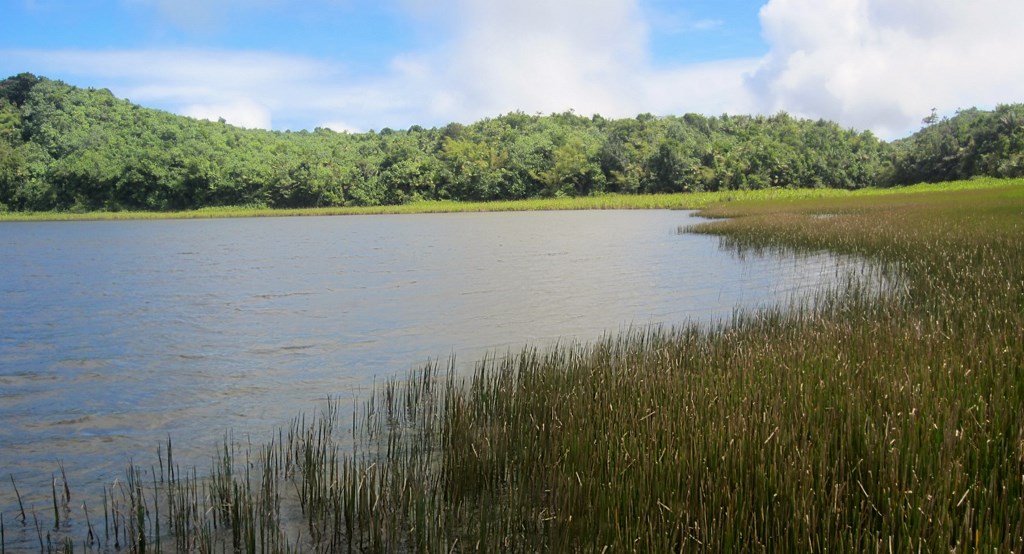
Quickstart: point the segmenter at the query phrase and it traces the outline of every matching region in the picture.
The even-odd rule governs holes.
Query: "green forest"
[[[488,201],[544,197],[802,187],[863,188],[962,179],[978,176],[1024,177],[1024,104],[1001,105],[992,111],[965,108],[949,119],[925,118],[919,133],[887,143],[867,131],[848,130],[831,121],[799,119],[782,112],[771,116],[723,115],[639,116],[627,119],[584,117],[571,112],[538,116],[515,112],[465,125],[456,122],[437,128],[382,129],[363,133],[338,133],[327,129],[293,132],[250,130],[141,107],[102,89],[81,88],[25,73],[0,81],[0,211],[184,210],[215,206],[244,206],[284,208],[391,205],[420,200]]]

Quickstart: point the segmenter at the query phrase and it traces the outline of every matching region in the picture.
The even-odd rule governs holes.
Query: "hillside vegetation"
[[[797,119],[782,112],[772,116],[640,116],[616,120],[565,113],[542,116],[516,112],[466,125],[455,123],[440,128],[338,133],[325,129],[296,132],[248,130],[140,107],[105,90],[85,89],[25,73],[0,82],[0,211],[184,210],[224,206],[287,208],[396,205],[425,200],[491,201],[547,197],[760,189],[771,187],[824,187],[849,189],[976,176],[1024,176],[1024,105],[1001,106],[994,111],[966,110],[950,120],[934,123],[908,139],[888,144],[869,133],[844,129],[834,122]]]

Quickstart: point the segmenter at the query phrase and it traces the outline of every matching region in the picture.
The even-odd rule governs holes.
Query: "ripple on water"
[[[74,224],[33,223],[5,228],[0,258],[11,261],[0,275],[0,310],[5,326],[0,353],[0,468],[23,479],[37,474],[42,487],[62,459],[71,480],[89,482],[121,476],[130,457],[144,467],[154,460],[157,446],[174,437],[175,458],[204,466],[229,429],[258,441],[329,396],[360,397],[372,384],[430,359],[445,360],[452,354],[466,364],[490,349],[515,351],[524,343],[593,338],[626,325],[704,321],[728,315],[734,307],[775,302],[835,282],[836,260],[827,257],[787,263],[723,252],[714,237],[675,234],[673,230],[694,222],[686,212],[605,211],[326,218],[100,222]],[[13,501],[0,487],[0,512]]]

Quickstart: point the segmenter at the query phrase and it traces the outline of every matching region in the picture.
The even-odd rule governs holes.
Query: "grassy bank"
[[[582,197],[567,197],[508,201],[484,202],[422,201],[399,205],[363,207],[337,207],[294,209],[277,209],[253,207],[225,207],[177,212],[96,212],[77,213],[65,212],[15,213],[0,214],[0,221],[114,220],[127,219],[191,219],[245,217],[275,217],[398,214],[557,210],[628,209],[695,209],[708,205],[725,197],[760,198],[794,194],[807,195],[833,194],[823,189],[819,191],[767,191],[732,193],[728,195],[724,193],[671,194],[657,195],[609,195]]]
[[[1002,182],[988,189],[974,182],[956,188],[923,186],[908,194],[861,193],[795,200],[734,201],[710,208],[707,214],[732,217],[687,230],[723,236],[723,246],[741,251],[780,250],[797,254],[821,249],[864,256],[873,263],[812,303],[740,313],[716,325],[641,330],[599,340],[481,361],[470,377],[429,365],[384,386],[354,414],[341,413],[333,403],[314,417],[298,420],[272,442],[240,452],[227,443],[206,480],[174,468],[169,444],[158,468],[112,488],[104,509],[122,548],[176,550],[435,552],[688,552],[813,551],[852,552],[1021,551],[1024,547],[1024,240],[1024,184]],[[114,544],[96,526],[97,544]],[[58,513],[59,486],[54,487],[54,514]]]
[[[985,178],[951,183],[930,184],[884,189],[864,189],[852,192],[838,189],[769,189],[745,191],[725,191],[675,194],[620,195],[616,194],[594,196],[549,198],[492,202],[423,201],[391,206],[310,208],[304,209],[277,209],[253,207],[220,207],[178,212],[66,212],[0,213],[0,221],[133,220],[156,219],[189,219],[251,217],[272,217],[441,213],[506,211],[621,209],[702,209],[721,202],[774,200],[785,201],[818,198],[844,198],[854,196],[892,195],[935,190],[987,188],[992,186],[1011,185],[1022,180],[1001,180]]]

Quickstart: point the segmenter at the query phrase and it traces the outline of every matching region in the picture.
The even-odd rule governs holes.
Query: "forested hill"
[[[616,120],[565,113],[542,116],[515,112],[472,124],[348,134],[325,129],[297,132],[248,130],[144,108],[114,97],[108,90],[83,89],[26,73],[0,81],[0,210],[171,210],[228,205],[287,207],[395,204],[418,199],[490,200],[565,195],[666,192],[775,187],[864,187],[961,178],[977,175],[1024,176],[1024,104],[1001,106],[994,111],[966,110],[950,120],[933,121],[913,137],[887,144],[869,133],[844,129],[834,122],[796,119],[783,113],[772,116],[640,116]]]

